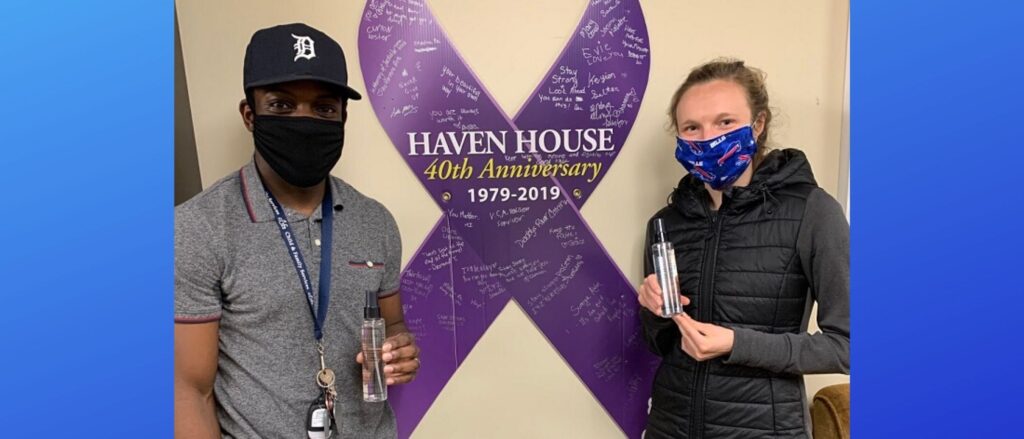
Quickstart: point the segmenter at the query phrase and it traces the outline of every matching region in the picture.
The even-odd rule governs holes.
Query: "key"
[[[318,350],[321,368],[317,373],[316,377],[317,383],[321,388],[328,389],[333,389],[335,381],[335,375],[333,371],[325,366],[324,349],[322,344],[318,345]]]
[[[328,368],[324,368],[319,371],[316,376],[317,384],[322,388],[326,390],[333,389],[335,382],[335,376],[334,371]]]
[[[328,416],[330,419],[332,429],[327,432],[330,439],[338,429],[338,425],[335,416],[335,404],[337,393],[333,386],[331,388],[327,389],[325,399]]]

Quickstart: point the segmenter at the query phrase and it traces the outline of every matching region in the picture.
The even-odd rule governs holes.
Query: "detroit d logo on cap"
[[[316,56],[314,48],[314,41],[307,36],[298,36],[292,34],[290,35],[296,39],[294,46],[296,53],[294,60],[292,61],[296,61],[300,58],[311,59]]]

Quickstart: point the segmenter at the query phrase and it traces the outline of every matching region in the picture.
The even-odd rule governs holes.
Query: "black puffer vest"
[[[799,150],[776,150],[766,156],[747,187],[726,189],[719,212],[713,215],[710,209],[710,198],[702,183],[689,175],[683,178],[672,195],[671,204],[654,215],[665,220],[668,237],[675,247],[682,293],[692,300],[686,311],[693,319],[726,327],[743,327],[770,333],[798,333],[808,300],[808,283],[797,255],[796,244],[807,198],[817,186],[806,158]],[[779,374],[756,368],[726,364],[723,357],[699,363],[681,350],[679,331],[673,324],[648,337],[648,343],[663,359],[655,377],[646,438],[806,438],[803,379],[801,375]]]

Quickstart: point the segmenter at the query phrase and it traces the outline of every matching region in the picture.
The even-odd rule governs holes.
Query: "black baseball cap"
[[[347,64],[343,50],[337,42],[319,30],[302,23],[292,23],[259,30],[254,33],[246,49],[244,61],[243,84],[246,94],[251,93],[251,88],[298,80],[315,80],[324,82],[336,87],[345,98],[359,100],[363,97],[348,85]]]

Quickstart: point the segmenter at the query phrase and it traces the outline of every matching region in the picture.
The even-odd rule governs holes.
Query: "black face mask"
[[[256,115],[253,121],[253,136],[256,149],[275,172],[291,185],[301,187],[312,187],[324,180],[340,158],[344,141],[344,124],[340,121],[332,121],[307,117]]]

